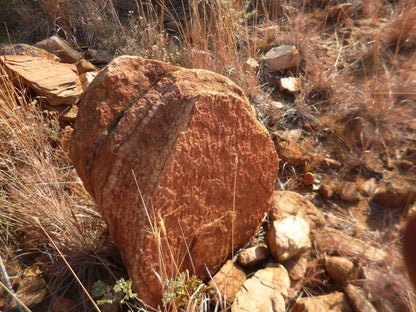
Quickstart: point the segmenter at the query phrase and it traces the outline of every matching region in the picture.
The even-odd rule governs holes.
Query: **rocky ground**
[[[227,76],[244,89],[257,120],[269,131],[279,157],[279,170],[269,212],[259,227],[256,236],[230,258],[205,287],[192,284],[192,278],[185,275],[168,285],[167,298],[174,301],[178,310],[194,305],[206,310],[223,310],[230,306],[233,311],[415,311],[415,294],[407,278],[401,254],[401,238],[404,225],[416,208],[416,111],[415,107],[416,73],[414,50],[416,46],[416,7],[410,0],[396,3],[350,1],[327,2],[305,8],[288,4],[281,7],[278,15],[254,26],[235,30],[240,45],[256,46],[256,53],[239,58],[242,71],[208,68]],[[81,291],[56,249],[62,250],[76,273],[83,272],[82,282],[97,300],[114,300],[113,304],[102,302],[101,311],[138,310],[134,296],[128,297],[128,283],[115,294],[110,287],[121,277],[127,277],[101,218],[96,214],[91,199],[83,187],[68,158],[69,142],[78,109],[78,101],[94,77],[114,56],[114,51],[104,51],[96,47],[80,49],[56,36],[33,44],[3,45],[0,50],[2,77],[2,124],[6,125],[2,131],[1,193],[4,210],[2,233],[3,250],[1,254],[17,296],[33,311],[81,311],[92,307],[86,298],[79,300]],[[43,165],[59,167],[59,176],[51,176],[35,170],[36,181],[24,180],[29,173],[21,138],[34,133],[34,127],[44,126],[44,138],[35,137],[24,144],[49,147],[39,154],[52,162]],[[60,222],[57,210],[42,211],[39,207],[23,215],[19,207],[38,203],[35,207],[51,205],[44,197],[53,198],[60,191],[70,195],[55,207],[74,206]],[[64,180],[66,186],[47,189],[37,196],[32,194],[22,201],[18,195],[25,192],[33,181],[42,185]],[[17,310],[18,305],[4,292],[0,303],[5,311]],[[78,248],[85,254],[73,253],[77,241],[89,241],[91,248]],[[31,214],[42,221],[39,226],[26,220]],[[155,48],[141,57],[162,56]],[[94,215],[94,225],[77,221]],[[175,37],[177,29],[170,27],[166,38]],[[59,225],[66,221],[75,227],[70,230]],[[12,174],[21,179],[21,184],[12,184]],[[119,295],[128,303],[119,307]],[[49,233],[58,246],[48,241]],[[172,21],[166,18],[165,25],[172,26]],[[256,84],[250,87],[251,78]]]

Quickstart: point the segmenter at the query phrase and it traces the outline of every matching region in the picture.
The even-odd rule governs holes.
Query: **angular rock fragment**
[[[126,56],[117,58],[100,72],[85,92],[79,105],[79,112],[72,137],[71,158],[87,190],[93,195],[117,245],[134,284],[134,289],[145,302],[155,307],[160,303],[163,279],[172,277],[186,269],[206,280],[208,276],[207,269],[212,273],[216,272],[233,251],[241,247],[255,234],[258,224],[268,210],[278,168],[273,144],[266,130],[257,121],[241,89],[224,77],[204,70],[188,70],[151,60]]]
[[[310,228],[312,229],[323,226],[325,223],[325,218],[320,210],[313,204],[303,196],[295,192],[287,191],[274,191],[271,201],[271,207],[269,215],[271,221],[281,220],[289,216],[298,216],[304,219],[308,223]]]
[[[75,63],[82,59],[82,54],[74,49],[64,40],[57,36],[52,36],[44,40],[40,41],[35,44],[35,47],[41,48],[51,53],[56,55],[65,63],[71,63],[69,64]]]
[[[237,294],[231,309],[232,312],[249,312],[258,311],[285,312],[285,299],[288,294],[288,290],[290,286],[290,280],[286,270],[281,264],[270,264],[264,269],[258,270],[254,275],[245,282],[241,290]]]
[[[224,299],[230,305],[234,300],[235,296],[242,286],[246,280],[246,275],[242,268],[237,264],[231,260],[228,260],[221,268],[213,277],[208,284],[210,288],[209,291],[210,296],[213,300],[217,301],[220,294],[223,301]]]
[[[46,58],[18,55],[9,55],[7,56],[0,56],[0,63],[3,64],[8,74],[12,77],[22,79],[23,83],[35,91],[40,96],[44,96],[50,105],[60,105],[64,104],[75,105],[83,91],[81,83],[77,73],[76,66],[71,64],[64,64]]]
[[[270,253],[269,248],[265,245],[258,245],[260,246],[251,247],[244,250],[238,255],[238,261],[240,265],[245,266],[252,266],[257,264],[265,260],[266,260]]]
[[[281,45],[283,46],[276,47],[269,50],[266,54],[264,58],[264,62],[266,70],[270,72],[279,71],[292,68],[299,66],[300,60],[300,55],[298,51],[295,46],[291,45]]]
[[[21,55],[37,57],[41,57],[53,60],[59,62],[60,58],[57,56],[43,49],[38,48],[27,44],[9,44],[11,45],[0,46],[0,55]]]
[[[336,282],[340,284],[345,283],[351,276],[354,270],[354,263],[348,259],[347,258],[339,257],[332,257],[328,256],[324,259],[325,263],[325,267],[327,271],[331,277]]]
[[[338,292],[334,292],[327,295],[314,297],[305,297],[298,300],[294,305],[293,312],[324,312],[354,312],[354,311],[344,293]]]
[[[270,246],[271,253],[277,261],[281,262],[296,256],[311,247],[311,242],[309,237],[310,229],[309,225],[303,218],[296,216],[290,216],[282,220],[273,222],[267,234],[267,236]]]
[[[374,307],[366,298],[363,291],[360,290],[356,287],[350,284],[348,284],[344,291],[349,301],[354,308],[355,312],[375,312],[377,311]]]
[[[290,94],[294,94],[300,90],[300,80],[299,78],[291,77],[287,77],[285,78],[281,78],[279,81],[279,89],[281,92],[285,92]]]

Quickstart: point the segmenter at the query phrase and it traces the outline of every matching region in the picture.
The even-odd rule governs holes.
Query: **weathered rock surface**
[[[264,57],[264,61],[266,70],[270,72],[279,71],[292,68],[299,66],[300,60],[300,55],[298,51],[295,46],[289,45],[281,45],[283,46],[276,47],[269,50]]]
[[[352,237],[338,230],[330,228],[324,228],[313,232],[313,238],[316,243],[316,246],[320,252],[335,253],[333,252],[351,257],[355,259],[365,260],[378,263],[385,261],[388,255],[384,250],[378,249],[358,239]]]
[[[47,102],[51,105],[58,105],[67,104],[74,105],[80,97],[83,91],[81,83],[77,73],[76,66],[71,64],[64,64],[46,58],[18,55],[9,55],[7,56],[0,56],[0,63],[3,64],[8,74],[12,77],[18,77],[29,87],[35,91],[38,95],[46,97]]]
[[[416,199],[416,184],[415,182],[416,178],[414,175],[404,176],[401,175],[396,172],[388,172],[386,170],[383,174],[384,176],[379,184],[377,189],[374,195],[374,201],[384,206],[392,208],[403,208],[409,203],[410,203]]]
[[[350,284],[348,284],[344,291],[349,301],[352,305],[353,306],[355,311],[358,312],[375,312],[377,311],[374,307],[366,298],[363,291],[360,290],[356,287]]]
[[[346,312],[352,312],[354,311],[349,302],[347,298],[343,293],[339,292],[335,292],[327,295],[314,297],[306,297],[302,298],[296,302],[294,307],[293,312]]]
[[[271,225],[267,235],[270,246],[271,255],[279,262],[287,260],[300,254],[311,247],[311,242],[309,236],[310,232],[310,228],[307,222],[303,218],[296,216],[290,216],[281,220],[274,221]]]
[[[155,272],[163,278],[176,276],[176,264],[180,271],[188,270],[204,279],[208,278],[207,267],[212,273],[218,270],[232,251],[244,245],[255,232],[260,221],[268,209],[277,172],[277,156],[267,131],[257,122],[241,89],[222,76],[203,70],[187,70],[160,62],[133,57],[119,57],[102,70],[86,91],[81,100],[72,138],[71,158],[87,189],[94,197],[119,249],[139,296],[147,303],[155,306],[160,302],[162,286]]]
[[[36,43],[35,46],[36,47],[43,49],[51,53],[56,55],[60,58],[62,62],[67,63],[75,63],[82,59],[82,54],[74,49],[65,41],[57,36],[53,36],[51,37]]]
[[[283,263],[284,266],[288,272],[289,276],[292,280],[296,281],[300,280],[305,277],[306,272],[308,267],[308,260],[306,255],[301,255],[296,257],[295,257],[285,261]]]
[[[347,258],[339,257],[334,257],[328,256],[324,258],[325,262],[325,267],[327,271],[333,280],[338,283],[341,284],[345,282],[350,278],[354,271],[354,263],[348,259]]]
[[[238,264],[231,260],[228,260],[221,268],[213,277],[208,284],[210,288],[209,293],[211,298],[216,301],[218,300],[218,291],[220,294],[222,299],[226,301],[228,304],[232,304],[237,293],[239,291],[246,280],[246,275],[244,271]]]
[[[274,191],[271,201],[271,207],[269,215],[271,221],[282,220],[290,216],[298,216],[304,219],[309,225],[311,229],[325,225],[325,218],[320,210],[313,204],[303,196],[295,192],[287,191]]]
[[[265,260],[266,260],[270,253],[269,248],[265,245],[259,245],[257,246],[248,248],[242,251],[238,256],[238,263],[243,266],[252,266],[257,264]]]
[[[234,302],[230,311],[237,312],[254,312],[258,311],[267,312],[281,312],[285,311],[285,299],[287,296],[290,285],[290,280],[286,270],[281,264],[270,264],[264,269],[258,270],[254,275],[245,282],[241,290],[237,294]]]
[[[27,44],[12,44],[10,45],[0,46],[0,55],[21,55],[46,58],[59,62],[60,60],[61,59],[57,56],[43,49],[38,48]]]

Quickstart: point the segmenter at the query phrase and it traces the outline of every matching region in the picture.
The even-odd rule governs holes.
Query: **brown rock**
[[[267,232],[267,236],[269,243],[271,253],[276,260],[280,262],[284,261],[297,256],[311,247],[311,242],[309,236],[310,232],[310,228],[307,222],[302,218],[298,216],[290,216],[281,220],[277,220],[271,223],[269,231]]]
[[[347,258],[339,257],[332,257],[328,256],[324,259],[325,263],[325,267],[327,271],[333,280],[337,283],[341,284],[345,283],[352,274],[354,271],[354,263],[348,259]]]
[[[308,200],[303,196],[295,192],[287,191],[274,191],[271,202],[271,207],[269,215],[271,221],[281,220],[289,216],[298,216],[305,219],[311,229],[325,225],[325,218],[320,210]]]
[[[72,122],[76,119],[78,111],[78,107],[75,105],[57,105],[53,106],[46,103],[44,104],[43,105],[43,109],[48,112],[54,114],[58,115],[58,120],[64,122]]]
[[[333,196],[333,192],[332,188],[328,185],[326,184],[322,184],[324,185],[320,185],[319,190],[318,189],[319,194],[326,198],[331,198]]]
[[[360,200],[361,196],[357,188],[357,186],[355,182],[345,181],[343,182],[342,182],[339,190],[339,194],[340,198],[344,201],[350,202],[354,202]]]
[[[238,255],[238,263],[244,267],[248,266],[252,266],[257,264],[265,260],[266,260],[270,253],[269,248],[265,245],[258,245],[260,246],[251,247],[244,250]]]
[[[230,305],[234,300],[235,296],[242,286],[246,280],[246,275],[242,268],[237,264],[231,260],[228,260],[221,268],[213,277],[209,284],[209,293],[211,298],[215,301],[217,301],[218,293],[219,292],[224,300]]]
[[[363,291],[360,290],[354,286],[350,284],[348,284],[344,291],[349,301],[352,305],[353,306],[355,311],[358,312],[375,312],[377,311],[373,306],[366,298]]]
[[[66,297],[62,297],[55,299],[55,300],[52,306],[52,311],[55,312],[69,312],[73,310],[75,305],[75,303],[73,299]]]
[[[27,44],[11,44],[4,46],[0,47],[0,55],[21,55],[45,58],[59,62],[60,60],[61,59],[57,56],[43,49],[38,48]]]
[[[289,141],[284,141],[276,144],[276,150],[279,156],[282,163],[286,163],[289,166],[297,167],[303,165],[311,159],[311,155],[302,149],[300,146],[293,142]]]
[[[308,267],[308,260],[306,255],[300,255],[300,256],[292,258],[282,263],[288,272],[289,276],[292,280],[297,281],[305,277],[306,272]]]
[[[37,304],[43,301],[47,293],[46,284],[44,280],[38,276],[31,276],[29,277],[25,277],[20,281],[19,286],[16,292],[16,296],[27,306],[29,307],[33,305]],[[8,306],[8,309],[17,309],[17,304],[13,299]]]
[[[290,94],[294,94],[298,92],[300,89],[300,79],[298,78],[292,77],[288,77],[286,78],[281,78],[279,81],[279,88],[280,92],[285,92]]]
[[[209,272],[216,272],[231,253],[242,246],[253,236],[262,217],[268,209],[277,171],[277,156],[267,132],[256,120],[242,91],[228,79],[208,71],[183,69],[160,62],[133,57],[119,57],[100,72],[86,91],[79,105],[80,109],[74,128],[72,139],[71,158],[85,186],[94,197],[120,251],[136,291],[146,303],[156,306],[161,300],[162,286],[155,272],[163,278],[173,278],[179,271],[188,270],[206,280]]]
[[[264,58],[264,62],[266,70],[270,72],[279,71],[292,68],[299,66],[300,62],[300,55],[298,51],[295,46],[291,45],[281,45],[283,46],[276,47],[269,50],[266,54]]]
[[[44,58],[16,55],[14,56],[0,56],[0,64],[3,64],[8,74],[12,77],[19,77],[28,86],[41,96],[45,96],[50,105],[60,105],[65,104],[74,105],[78,100],[83,92],[81,84],[75,65],[68,64],[64,64]]]
[[[376,248],[358,239],[352,237],[338,230],[330,228],[323,228],[314,232],[312,237],[316,244],[317,249],[321,252],[334,253],[345,255],[357,260],[367,260],[373,262],[380,263],[385,261],[388,255],[385,251]]]
[[[67,42],[57,36],[53,36],[49,38],[36,43],[35,46],[43,49],[51,53],[56,55],[60,58],[62,62],[72,64],[77,62],[82,58],[82,54],[77,51],[71,47]]]
[[[416,185],[414,181],[414,177],[408,176],[404,176],[397,174],[397,172],[388,173],[386,172],[377,189],[373,197],[374,201],[384,206],[392,208],[403,208],[410,203],[416,199]]]
[[[288,274],[285,268],[279,264],[270,264],[264,269],[258,270],[253,276],[246,281],[241,289],[237,294],[231,309],[232,312],[266,311],[279,312],[285,312],[285,299],[288,294],[288,290],[290,286],[290,282]]]
[[[303,183],[307,186],[313,185],[315,182],[315,177],[313,173],[309,172],[305,173],[305,174],[303,178]]]
[[[82,58],[75,63],[79,75],[89,72],[98,72],[99,70],[92,64],[86,60]]]
[[[347,298],[343,293],[339,292],[335,292],[327,295],[314,297],[305,297],[298,300],[294,305],[293,312],[347,312],[354,312]]]
[[[343,3],[339,4],[329,8],[328,11],[328,17],[338,21],[349,17],[350,15],[352,4],[353,3]]]

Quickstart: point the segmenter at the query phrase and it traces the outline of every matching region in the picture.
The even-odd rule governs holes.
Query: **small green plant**
[[[97,299],[97,305],[111,304],[115,302],[119,302],[121,304],[125,304],[131,311],[133,307],[137,310],[134,311],[146,311],[139,306],[141,302],[136,293],[133,292],[132,287],[132,281],[121,278],[114,283],[116,284],[112,287],[104,282],[99,280],[93,284],[92,292],[92,296]]]
[[[203,304],[205,295],[205,285],[196,275],[190,276],[188,271],[183,272],[173,279],[165,280],[164,285],[163,303],[166,308],[172,305],[178,310],[185,309],[191,304],[195,304],[198,306]]]

